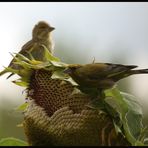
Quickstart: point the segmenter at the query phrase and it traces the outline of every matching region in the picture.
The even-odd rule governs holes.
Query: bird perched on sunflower
[[[32,33],[32,39],[25,44],[20,51],[19,54],[21,54],[26,57],[30,59],[32,58],[39,61],[44,61],[44,56],[45,58],[44,51],[45,53],[43,45],[44,46],[52,53],[53,51],[53,44],[52,37],[51,33],[55,28],[51,26],[46,22],[44,21],[42,21],[38,22],[34,27]],[[16,59],[14,57],[8,66],[9,67],[17,70],[21,70],[22,68],[21,66],[15,63]],[[6,78],[8,78],[14,74],[12,73]],[[3,73],[4,72],[0,73],[3,74]],[[17,58],[17,55],[16,56]]]
[[[89,94],[95,92],[94,94],[97,95],[101,92],[101,93],[105,90],[111,88],[120,80],[126,77],[136,74],[144,74],[148,73],[148,69],[139,69],[137,70],[133,69],[139,66],[134,65],[124,65],[120,64],[104,63],[93,63],[91,64],[82,65],[80,64],[70,64],[66,70],[64,72],[70,75],[74,81],[78,83],[79,85],[80,90],[81,90],[84,92]]]

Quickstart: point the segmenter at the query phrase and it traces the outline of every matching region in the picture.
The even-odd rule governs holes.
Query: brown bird
[[[24,45],[19,53],[25,56],[30,59],[31,58],[30,55],[32,55],[32,56],[35,60],[44,61],[44,50],[42,45],[46,46],[46,47],[49,51],[50,52],[52,53],[53,51],[53,44],[51,36],[51,32],[56,28],[50,26],[49,24],[43,21],[38,22],[33,29],[32,34],[32,39],[29,41]],[[8,67],[10,67],[14,69],[21,69],[21,66],[14,63],[15,61],[15,59],[13,58]],[[6,78],[8,78],[14,74],[11,74],[11,75]]]
[[[126,65],[107,63],[93,63],[91,64],[82,65],[78,64],[70,64],[68,67],[64,72],[70,75],[74,81],[78,83],[81,88],[85,88],[90,89],[88,88],[95,89],[100,90],[100,91],[111,88],[115,85],[115,83],[121,79],[122,79],[131,75],[137,74],[141,74],[148,73],[148,69],[144,69],[134,70],[132,70],[138,66],[132,65]]]

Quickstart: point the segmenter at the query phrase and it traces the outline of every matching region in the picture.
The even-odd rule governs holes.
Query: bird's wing
[[[25,51],[29,51],[29,48],[30,50],[33,46],[32,40],[29,41],[24,45],[19,53],[25,55],[23,56],[27,56],[29,54]],[[12,66],[14,61],[16,60],[13,58],[8,66],[9,67],[11,67]]]
[[[106,78],[110,78],[125,72],[137,67],[138,66],[132,65],[123,65],[119,64],[103,63],[97,63],[93,64],[88,64],[82,68],[85,68],[80,70],[82,71],[81,73],[87,77],[91,79],[97,79]]]
[[[32,50],[30,49],[34,46],[34,42],[31,40],[29,41],[24,45],[23,46],[20,52],[19,53],[24,55],[25,53],[26,55],[27,51]]]
[[[116,64],[106,63],[108,66],[108,71],[109,71],[106,76],[109,78],[112,77],[116,76],[120,74],[125,73],[129,71],[131,71],[131,69],[133,69],[137,67],[136,65],[126,65]]]

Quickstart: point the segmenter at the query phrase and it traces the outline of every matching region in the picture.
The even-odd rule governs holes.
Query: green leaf
[[[20,53],[15,53],[16,55],[15,57],[13,56],[17,61],[22,61],[23,60],[23,61],[26,61],[29,62],[31,60],[27,58],[26,56],[24,56],[23,54],[20,54]],[[16,56],[17,56],[17,57]]]
[[[17,74],[19,73],[19,70],[15,70],[15,69],[9,67],[5,67],[5,68],[1,73],[0,71],[0,75],[2,75],[8,72],[14,73]]]
[[[62,62],[56,61],[50,61],[54,66],[59,67],[64,67],[62,68],[67,67],[68,64]]]
[[[124,116],[128,110],[128,106],[127,105],[123,99],[123,97],[120,93],[120,91],[116,88],[115,87],[111,89],[105,91],[105,94],[107,98],[105,100],[107,103],[107,99],[110,99],[115,103],[110,104],[113,105],[114,104],[116,106],[116,110],[120,113],[122,113]]]
[[[122,125],[123,124],[117,125],[117,123],[115,123],[114,119],[113,121],[115,129],[115,130],[117,134],[120,133],[124,136],[124,134],[123,134],[121,129]]]
[[[14,57],[15,61],[12,63],[19,65],[23,67],[20,69],[14,69],[10,67],[5,67],[5,69],[4,70],[0,72],[0,76],[8,72],[10,72],[16,74],[20,76],[24,79],[26,79],[25,81],[29,80],[31,74],[33,70],[43,69],[50,70],[56,70],[56,66],[57,67],[63,68],[67,66],[67,64],[60,62],[60,59],[56,57],[53,56],[46,47],[47,46],[41,45],[44,47],[45,51],[45,57],[46,61],[39,61],[32,59],[31,60],[26,57],[23,55],[19,53],[15,54],[17,55],[15,57],[12,53],[11,55]],[[24,86],[27,85],[19,82],[14,82],[18,85]]]
[[[7,137],[9,138],[4,138],[0,140],[0,146],[27,146],[28,145],[27,142],[23,141],[22,140],[11,137]]]
[[[70,76],[68,79],[64,79],[64,80],[69,82],[74,86],[78,86],[78,85]]]
[[[10,72],[5,69],[0,72],[0,76],[4,75],[5,73]]]
[[[57,79],[64,80],[69,82],[74,86],[78,86],[78,84],[69,76],[63,72],[63,69],[54,68],[54,66],[52,70],[54,71],[51,77],[53,79]]]
[[[123,97],[123,100],[128,104],[128,108],[132,109],[135,113],[136,114],[140,114],[142,116],[143,115],[142,111],[142,107],[140,103],[137,101],[136,102],[137,98],[136,97],[130,94],[128,94],[124,92],[120,92],[120,93]]]
[[[31,60],[27,63],[33,64],[31,65],[36,65],[44,63],[42,61],[34,60],[35,59]]]
[[[27,108],[28,104],[29,103],[24,103],[22,104],[15,109],[17,111],[23,111]]]
[[[23,128],[23,122],[18,124],[17,123],[16,127]]]
[[[147,136],[148,138],[147,134],[148,126],[146,124],[141,131],[141,133],[139,137],[138,138],[141,142],[142,140],[144,144],[147,145],[148,145],[147,140]]]
[[[28,54],[31,60],[35,60],[31,53],[30,53],[33,49],[35,47],[33,47],[28,51],[26,51]]]
[[[132,135],[138,140],[138,138],[141,132],[142,128],[142,124],[141,115],[136,114],[131,110],[129,110],[126,115],[125,118],[125,123],[128,125],[126,127],[127,129],[131,134]]]
[[[36,67],[39,69],[51,66],[52,64],[49,62],[41,62],[37,64],[37,62],[36,65],[35,64],[35,63],[32,62],[32,61],[29,63],[34,64],[35,66]]]
[[[59,79],[63,80],[67,77],[66,76],[63,72],[62,70],[58,70],[54,71],[51,77],[53,79]]]
[[[45,56],[44,54],[45,61],[58,61],[56,62],[60,61],[60,59],[52,55],[49,51],[46,46],[42,44],[41,46],[43,47],[45,51]]]
[[[19,79],[20,80],[16,80],[12,81],[13,83],[19,86],[26,87],[30,84],[29,83],[24,81],[22,81]]]
[[[133,146],[138,145],[144,145],[142,141],[139,141],[138,137],[140,136],[141,131],[143,127],[142,122],[142,110],[139,104],[140,103],[137,103],[135,98],[131,95],[129,95],[126,93],[121,92],[116,88],[112,88],[114,89],[106,90],[105,93],[107,97],[105,100],[108,104],[110,104],[113,108],[117,109],[116,110],[120,115],[120,119],[123,125],[123,129],[124,129],[123,133],[125,133],[125,135],[128,140]]]
[[[37,67],[32,64],[30,64],[24,61],[20,61],[18,62],[14,62],[14,64],[20,65],[24,67],[25,69],[30,68],[37,69],[35,68]]]
[[[74,88],[71,94],[72,95],[79,94],[81,91],[75,87]]]

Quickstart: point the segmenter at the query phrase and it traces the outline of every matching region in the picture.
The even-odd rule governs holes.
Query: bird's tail
[[[137,70],[131,70],[131,74],[144,74],[148,73],[148,69],[141,69]]]
[[[148,74],[148,69],[141,69],[137,70],[132,70],[126,71],[117,75],[112,77],[112,78],[114,81],[118,81],[119,80],[127,77],[132,75],[139,74]]]
[[[139,74],[148,74],[148,69],[141,69],[137,70],[130,70],[129,72],[125,72],[122,76],[124,76],[121,78],[124,78],[132,75]]]

